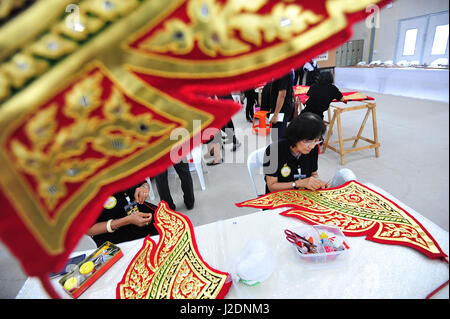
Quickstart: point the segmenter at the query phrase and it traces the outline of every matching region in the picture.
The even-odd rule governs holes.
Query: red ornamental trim
[[[138,183],[163,171],[171,164],[169,149],[177,143],[160,143],[161,149],[150,151],[155,158],[150,161],[137,159],[119,172],[111,172],[111,176],[98,179],[93,177],[97,165],[108,156],[98,156],[98,162],[82,162],[84,172],[93,172],[84,176],[90,192],[79,201],[73,200],[74,193],[69,189],[64,193],[52,185],[46,188],[51,194],[44,199],[42,190],[38,196],[30,189],[37,188],[34,177],[23,177],[24,162],[17,167],[18,161],[11,162],[9,140],[22,140],[23,146],[16,144],[16,155],[28,155],[26,148],[32,149],[41,143],[37,140],[23,142],[23,131],[12,134],[30,117],[57,97],[63,98],[63,92],[89,73],[89,66],[99,64],[104,66],[108,79],[113,79],[126,97],[125,102],[151,105],[155,113],[161,114],[161,123],[185,122],[189,135],[178,143],[185,147],[182,156],[208,138],[200,135],[208,128],[221,128],[239,110],[239,105],[228,102],[208,100],[205,95],[226,95],[235,90],[243,90],[281,76],[302,65],[308,60],[350,39],[352,25],[373,14],[365,8],[374,4],[381,8],[389,2],[384,0],[260,1],[238,1],[210,0],[201,2],[184,0],[152,1],[139,1],[139,7],[123,6],[121,1],[112,1],[123,9],[110,20],[107,10],[95,9],[90,0],[80,1],[80,6],[87,6],[89,14],[108,20],[110,25],[99,33],[93,31],[91,39],[83,40],[72,39],[75,44],[67,55],[41,68],[37,66],[41,58],[28,56],[28,65],[8,62],[10,68],[19,70],[6,77],[1,75],[0,99],[8,94],[11,76],[24,83],[34,77],[33,83],[14,93],[14,97],[3,102],[0,113],[0,200],[7,205],[0,212],[0,237],[19,260],[28,275],[41,276],[62,266],[73,248],[101,212],[103,203],[111,194]],[[156,37],[177,27],[177,19],[184,21],[184,37],[193,32],[192,51],[181,52],[188,47],[174,46],[180,38],[169,37],[173,43],[166,44]],[[40,136],[55,142],[55,134],[61,126],[69,124],[62,117],[55,119],[56,128],[50,123]],[[292,17],[279,16],[278,12],[308,15],[307,28],[295,28],[303,21]],[[46,30],[54,30],[54,24],[64,23],[63,18],[54,22],[44,18],[35,20],[37,26],[46,23]],[[203,23],[202,18],[192,12],[204,14],[214,13],[214,23]],[[248,33],[244,22],[248,17],[252,18],[255,33]],[[225,7],[236,10],[230,16],[241,21],[223,19],[226,12]],[[201,129],[192,128],[192,121],[203,116]],[[79,94],[87,94],[92,86],[88,84]],[[69,213],[64,215],[56,210],[65,206]],[[216,23],[220,24],[218,30],[231,31],[214,34]],[[154,137],[146,147],[154,146],[158,137]],[[81,98],[83,106],[94,100]],[[194,7],[199,4],[210,5],[205,12],[204,7]],[[276,29],[266,22],[279,23]],[[167,133],[161,132],[161,139],[168,138]],[[103,144],[98,142],[96,155]],[[45,175],[40,181],[50,180]],[[62,214],[56,226],[54,222]],[[23,67],[28,72],[19,72]],[[132,134],[126,134],[125,141]],[[163,120],[168,113],[168,121]],[[45,48],[52,51],[53,46]]]
[[[252,207],[260,209],[272,209],[286,207],[293,208],[279,214],[284,216],[297,218],[309,224],[331,224],[340,227],[343,233],[348,236],[366,236],[366,240],[386,244],[407,246],[416,249],[431,258],[439,258],[443,259],[447,257],[431,234],[410,214],[398,205],[379,193],[355,181],[350,181],[340,186],[314,192],[307,190],[297,190],[279,191],[264,195],[256,199],[235,204],[239,207]],[[355,198],[360,197],[356,203],[366,201],[363,208],[347,205],[342,200],[342,196],[349,188],[355,196],[348,196],[348,203],[353,203]],[[376,202],[388,204],[393,210],[379,208]],[[332,196],[339,196],[341,201],[336,201]],[[295,199],[300,198],[300,202]]]
[[[127,268],[121,281],[117,286],[116,290],[117,298],[128,299],[185,299],[212,298],[223,299],[227,294],[232,282],[229,274],[212,268],[203,259],[199,252],[195,238],[192,224],[188,218],[181,214],[170,210],[165,202],[161,202],[154,215],[155,225],[160,235],[158,245],[149,237],[145,238],[143,246],[133,259]]]

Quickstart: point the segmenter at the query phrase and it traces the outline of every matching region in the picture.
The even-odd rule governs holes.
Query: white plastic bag
[[[274,253],[270,247],[261,240],[249,240],[243,249],[232,262],[231,270],[231,274],[233,278],[233,281],[237,282],[241,281],[246,284],[251,286],[262,282],[268,279],[275,269],[276,265],[276,258]]]

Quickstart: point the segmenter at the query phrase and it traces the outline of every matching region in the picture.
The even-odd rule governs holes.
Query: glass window
[[[442,55],[446,53],[446,51],[449,35],[449,26],[448,24],[446,25],[440,25],[436,27],[433,44],[432,47],[432,55]]]
[[[404,47],[403,50],[403,55],[406,56],[410,56],[414,55],[415,51],[417,37],[418,29],[416,28],[414,29],[410,29],[406,30]]]

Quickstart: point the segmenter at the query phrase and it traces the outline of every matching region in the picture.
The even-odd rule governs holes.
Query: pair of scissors
[[[300,248],[305,246],[309,252],[311,251],[313,247],[315,247],[317,246],[313,244],[303,237],[290,230],[286,229],[285,228],[284,232],[288,241],[300,247]]]

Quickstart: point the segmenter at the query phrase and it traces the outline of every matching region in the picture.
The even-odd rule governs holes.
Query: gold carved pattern
[[[32,81],[41,75],[49,69],[49,63],[57,62],[78,50],[83,43],[91,37],[97,34],[107,23],[128,15],[141,4],[142,0],[86,0],[78,2],[77,7],[77,15],[66,15],[48,27],[46,31],[22,49],[7,61],[0,61],[0,104],[11,96],[11,88],[18,90],[22,89]],[[0,0],[0,16],[7,14],[17,6],[23,5],[18,1]],[[6,75],[4,78],[2,74]]]
[[[0,0],[0,20],[8,17],[12,11],[25,5],[26,4],[26,0]]]
[[[187,10],[190,20],[189,25],[177,18],[167,21],[164,29],[158,32],[142,44],[142,48],[157,52],[170,52],[180,55],[190,53],[197,42],[201,51],[212,58],[219,54],[227,56],[231,56],[250,51],[251,46],[233,36],[233,32],[238,31],[243,40],[259,47],[263,41],[270,43],[277,39],[285,41],[324,19],[310,10],[305,10],[300,6],[280,3],[274,6],[271,13],[266,16],[262,16],[256,13],[262,6],[266,4],[268,0],[256,0],[252,1],[238,0],[233,0],[222,4],[214,0],[190,0],[187,5]]]
[[[116,87],[112,86],[111,94],[103,105],[99,99],[103,92],[102,82],[104,77],[101,72],[97,71],[75,85],[65,96],[65,104],[59,105],[55,102],[46,108],[40,110],[28,120],[25,127],[26,135],[32,143],[31,149],[18,140],[13,140],[11,147],[13,153],[17,159],[17,168],[35,178],[39,186],[39,194],[50,209],[54,208],[67,193],[66,183],[72,183],[81,182],[93,174],[112,157],[119,157],[127,155],[146,145],[151,137],[163,135],[174,127],[154,119],[149,113],[134,116],[130,112],[130,106],[126,101],[124,96]],[[57,130],[57,110],[62,108],[62,113],[73,120],[72,124]],[[103,158],[73,158],[84,154],[89,145],[102,154]],[[100,108],[103,116],[94,116],[90,115]]]
[[[303,219],[307,220],[314,224],[322,224],[333,225],[342,229],[345,229],[347,233],[350,232],[357,232],[366,231],[375,225],[377,225],[375,221],[361,219],[334,211],[324,214],[311,213],[305,210],[297,209],[293,209],[286,213],[286,215],[301,215]]]
[[[9,97],[11,92],[10,85],[8,78],[5,72],[0,70],[0,101],[8,98]]]
[[[115,20],[120,17],[126,16],[139,5],[139,0],[91,0],[89,1],[84,1],[81,5],[81,9],[97,16],[106,21],[111,21]]]
[[[165,138],[158,139],[158,143],[147,145],[144,152],[123,161],[98,175],[92,172],[100,169],[102,164],[89,158],[77,159],[87,149],[95,151],[106,157],[127,153],[139,148],[145,137],[158,136],[162,126],[147,115],[132,116],[140,121],[129,121],[128,106],[134,102],[143,104],[161,116],[186,128],[190,134],[181,142],[185,142],[200,131],[192,127],[193,120],[201,118],[201,129],[208,127],[215,119],[211,112],[188,105],[188,101],[180,101],[168,93],[141,81],[130,72],[139,67],[154,75],[191,79],[233,76],[255,71],[297,55],[348,27],[345,13],[361,11],[369,4],[380,1],[332,0],[326,2],[327,14],[332,18],[323,20],[300,34],[284,41],[278,31],[269,29],[260,24],[259,39],[254,38],[242,28],[211,24],[213,28],[233,30],[239,45],[248,45],[272,38],[276,46],[253,47],[254,51],[231,58],[214,60],[209,58],[196,61],[171,56],[154,54],[144,55],[128,50],[127,46],[137,34],[148,31],[185,4],[187,0],[172,0],[162,1],[92,0],[74,1],[79,6],[80,20],[71,27],[67,25],[70,15],[64,13],[64,8],[73,1],[68,0],[37,1],[28,11],[32,17],[21,15],[0,30],[0,46],[7,48],[0,53],[0,108],[1,145],[7,150],[0,153],[1,186],[20,217],[45,250],[53,254],[63,252],[67,229],[78,216],[84,214],[79,210],[90,202],[105,183],[113,183],[158,161],[177,143]],[[126,95],[112,89],[102,107],[95,107],[96,91],[85,85],[85,93],[73,91],[61,100],[54,100],[55,95],[72,83],[87,65],[97,60],[101,61],[121,87],[126,89]],[[255,10],[264,2],[258,1],[233,1],[242,8],[235,21],[258,14]],[[67,122],[63,123],[56,119],[57,127],[36,116],[39,112],[51,107],[49,101],[56,102],[57,117],[66,117]],[[203,22],[204,29],[198,31],[212,36],[203,47],[212,54],[222,54],[208,25]],[[301,7],[296,11],[294,2],[284,1],[278,5],[280,12],[293,16],[306,13]],[[64,198],[65,185],[86,175],[88,183],[80,185],[76,192],[71,192]],[[8,28],[18,21],[32,29],[22,37],[21,32]],[[266,14],[258,13],[262,18],[275,17],[275,9]],[[58,198],[65,201],[52,212],[47,208],[59,205]],[[290,30],[289,19],[283,19],[283,27]],[[76,108],[90,117],[75,116]],[[20,126],[25,128],[17,137],[14,133]],[[199,0],[195,14],[202,14],[200,4]],[[199,43],[201,36],[195,34],[195,46]],[[214,7],[219,1],[204,2]],[[121,126],[121,130],[109,130],[115,125]],[[53,12],[44,5],[52,2]],[[44,197],[36,196],[36,187]],[[50,170],[51,163],[55,164],[54,170]],[[94,75],[93,88],[97,86]],[[27,120],[34,124],[25,126]],[[148,128],[147,122],[155,124]],[[17,156],[10,156],[13,150]],[[54,139],[49,138],[53,131]],[[74,111],[68,111],[69,105]]]
[[[129,267],[130,271],[126,275],[126,282],[129,284],[121,286],[121,292],[122,298],[129,299],[131,298],[142,299],[146,296],[154,275],[150,273],[149,266],[151,264],[148,259],[149,253],[153,248],[153,244],[152,241],[145,240],[144,245],[142,249],[140,254],[133,260]]]
[[[76,41],[83,41],[87,39],[91,35],[96,33],[105,25],[106,21],[91,15],[87,15],[87,11],[80,11],[79,21],[64,20],[60,22],[53,27],[53,31],[54,33],[63,35]]]
[[[143,248],[136,255],[118,286],[118,297],[129,299],[174,299],[216,298],[221,291],[227,278],[227,274],[215,272],[202,262],[194,246],[195,238],[187,219],[183,216],[168,209],[166,203],[161,203],[154,216],[160,231],[160,241],[155,249],[148,238],[144,242]]]
[[[193,299],[200,295],[201,290],[205,287],[207,283],[201,281],[195,274],[190,267],[189,263],[185,258],[181,264],[175,277],[174,282],[174,288],[171,296],[175,299]]]
[[[77,43],[73,41],[64,38],[56,34],[50,33],[44,36],[34,43],[29,48],[30,52],[38,56],[53,60],[60,58],[75,51],[78,47]]]
[[[166,209],[162,209],[159,217],[165,228],[167,229],[161,237],[162,245],[158,246],[155,256],[154,265],[161,265],[164,261],[171,253],[187,230],[186,227],[188,226],[178,216],[170,214]]]
[[[13,56],[11,60],[4,64],[1,69],[6,76],[8,82],[3,84],[5,89],[11,87],[18,89],[25,85],[27,82],[29,80],[36,76],[40,75],[48,69],[49,63],[44,60],[36,58],[28,53],[18,53]]]
[[[249,206],[259,208],[293,207],[282,215],[296,217],[314,224],[327,224],[337,226],[347,235],[358,236],[366,233],[376,240],[394,243],[396,242],[419,247],[425,251],[435,254],[441,252],[433,240],[426,232],[419,223],[404,211],[388,200],[369,189],[353,181],[341,187],[328,190],[312,191],[300,191],[290,190],[271,193],[239,204],[239,206]]]
[[[136,52],[149,60],[144,67],[133,65],[133,69],[140,73],[172,78],[212,78],[234,76],[266,68],[285,59],[297,56],[349,27],[347,14],[364,10],[368,5],[377,3],[382,0],[325,0],[325,11],[315,12],[298,3],[290,1],[270,2],[266,0],[247,1],[243,0],[230,0],[225,2],[216,0],[188,0],[179,2],[186,7],[189,21],[176,17],[169,18],[162,27],[153,32],[154,23],[149,23],[127,41],[127,50]],[[271,8],[266,11],[265,4],[270,4]],[[204,53],[205,57],[199,57],[198,52]],[[211,64],[211,56],[217,59]]]

